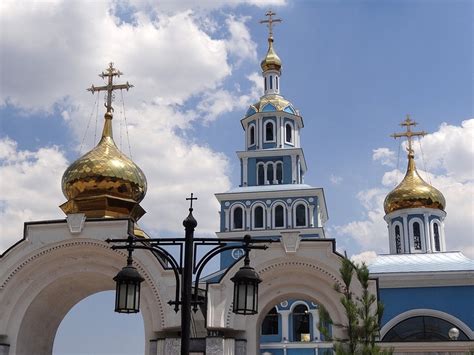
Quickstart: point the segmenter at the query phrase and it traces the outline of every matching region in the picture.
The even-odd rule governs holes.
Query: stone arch
[[[61,322],[72,307],[85,298],[98,292],[116,289],[112,279],[125,264],[126,254],[120,251],[113,251],[108,244],[101,240],[86,238],[77,238],[52,243],[22,255],[21,251],[28,248],[27,242],[21,243],[2,258],[7,267],[4,274],[0,275],[0,303],[8,303],[0,317],[0,334],[6,335],[6,340],[10,345],[10,352],[14,354],[51,353],[56,333]],[[166,273],[155,258],[136,252],[134,256],[135,265],[145,280],[142,289],[141,304],[145,333],[144,343],[154,338],[156,333],[162,330],[167,320],[163,305],[163,295],[159,292],[156,274]],[[113,305],[109,308],[113,311]]]
[[[256,250],[251,252],[251,264],[263,280],[259,288],[259,305],[258,314],[251,316],[243,316],[232,314],[232,297],[233,285],[230,279],[241,266],[241,262],[237,263],[227,271],[220,284],[209,286],[208,325],[210,329],[231,329],[240,333],[240,337],[247,339],[247,354],[259,353],[260,334],[259,330],[265,316],[274,305],[288,299],[302,299],[323,305],[329,312],[335,323],[344,323],[345,319],[344,310],[339,300],[340,296],[333,288],[336,283],[342,286],[339,276],[339,269],[342,257],[334,252],[332,241],[326,240],[308,242],[302,241],[296,253],[287,254],[283,246],[278,243],[274,243],[265,251]],[[334,336],[341,336],[339,329],[334,329]]]

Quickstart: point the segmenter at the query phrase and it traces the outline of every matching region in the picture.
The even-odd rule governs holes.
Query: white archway
[[[97,292],[116,289],[112,279],[125,264],[126,256],[122,251],[114,251],[104,240],[109,237],[126,235],[128,228],[128,221],[101,220],[90,222],[89,231],[84,227],[83,236],[72,235],[64,222],[51,225],[27,225],[26,238],[0,258],[0,335],[2,342],[9,345],[9,354],[51,354],[55,336],[60,323],[72,307],[83,299]],[[166,302],[174,297],[168,284],[174,283],[172,272],[164,270],[158,261],[149,253],[138,251],[134,253],[135,265],[145,280],[142,287],[141,306],[144,324],[146,348],[148,353],[149,341],[155,339],[157,333],[164,330],[165,325],[172,328],[180,322]]]

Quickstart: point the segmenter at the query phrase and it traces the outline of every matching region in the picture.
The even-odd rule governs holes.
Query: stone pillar
[[[309,210],[309,225],[310,227],[314,227],[314,205],[310,205]]]
[[[235,355],[236,351],[236,346],[234,338],[212,337],[207,337],[206,340],[206,355]]]
[[[312,341],[313,340],[321,341],[320,337],[320,333],[318,329],[319,317],[319,313],[318,309],[314,309],[309,311],[311,313],[313,322],[312,321],[313,328],[312,326],[313,337]]]
[[[157,355],[165,355],[176,354],[180,354],[181,348],[181,339],[179,338],[168,338],[164,339],[163,344],[161,347],[162,348],[162,352],[159,351],[161,350],[158,346],[157,351],[158,349]]]
[[[249,158],[245,157],[243,159],[243,174],[242,178],[243,178],[242,184],[243,186],[247,186],[248,184],[248,159]]]
[[[411,239],[409,235],[408,227],[408,223],[407,214],[403,214],[402,216],[403,220],[403,226],[404,246],[404,253],[411,253],[411,243],[410,241]]]

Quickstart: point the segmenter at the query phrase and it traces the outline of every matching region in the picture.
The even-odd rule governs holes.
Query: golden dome
[[[281,71],[281,68],[282,64],[280,59],[276,53],[273,48],[273,38],[269,36],[268,41],[269,45],[267,53],[265,58],[262,60],[261,65],[263,72],[270,70],[275,70],[279,72]]]
[[[399,185],[386,196],[384,203],[384,208],[386,215],[394,211],[407,208],[430,208],[444,210],[446,205],[445,199],[442,193],[438,190],[424,181],[419,175],[416,169],[413,152],[410,152],[408,156],[408,165],[406,175]]]
[[[294,114],[298,114],[297,110],[293,106],[290,101],[286,100],[283,96],[276,94],[272,94],[268,95],[265,95],[261,97],[259,101],[249,107],[256,112],[265,112],[267,104],[271,104],[276,109],[270,111],[284,111],[287,107]]]
[[[97,218],[112,217],[118,218],[123,217],[130,217],[137,221],[145,212],[138,203],[145,197],[147,186],[146,177],[140,168],[117,148],[113,139],[112,128],[112,114],[109,110],[105,115],[105,122],[101,140],[96,147],[71,164],[64,173],[62,179],[62,190],[68,201],[59,207],[67,214],[74,213],[85,213],[87,217]]]

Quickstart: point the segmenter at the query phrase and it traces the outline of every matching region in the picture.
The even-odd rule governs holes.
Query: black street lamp
[[[262,281],[250,264],[249,253],[251,249],[267,249],[267,245],[256,245],[254,244],[272,243],[274,239],[256,239],[246,235],[242,238],[194,238],[194,233],[197,223],[192,214],[192,202],[197,199],[191,194],[189,214],[183,222],[185,229],[185,238],[153,238],[145,239],[135,237],[131,232],[127,239],[106,239],[107,243],[118,243],[111,248],[128,250],[127,265],[113,278],[116,283],[116,300],[115,311],[121,313],[134,313],[139,312],[140,290],[140,284],[144,279],[133,265],[132,254],[135,249],[150,250],[165,268],[173,270],[176,283],[175,300],[167,302],[178,312],[181,305],[181,355],[188,355],[190,350],[190,340],[191,308],[195,313],[200,305],[206,301],[198,299],[198,289],[200,276],[207,263],[217,255],[225,251],[238,248],[242,248],[245,252],[244,266],[239,269],[232,279],[234,287],[233,312],[237,314],[249,315],[258,313],[258,284]],[[198,246],[214,246],[197,261],[196,254]],[[166,250],[166,246],[179,247],[179,256],[178,260]],[[195,274],[194,292],[192,292],[192,278]]]

